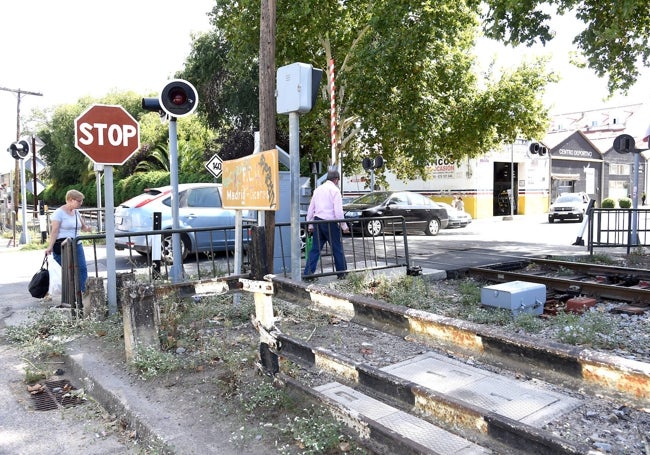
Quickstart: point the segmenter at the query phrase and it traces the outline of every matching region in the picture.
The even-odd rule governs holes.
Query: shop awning
[[[560,180],[574,181],[580,179],[580,174],[561,174],[553,173],[555,174],[551,174],[551,179]]]

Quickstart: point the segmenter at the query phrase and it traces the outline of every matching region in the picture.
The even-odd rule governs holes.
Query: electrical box
[[[519,281],[510,282],[487,286],[481,289],[481,305],[510,309],[515,316],[522,312],[537,315],[542,314],[546,300],[546,286],[542,284]]]
[[[305,113],[310,112],[316,99],[317,92],[322,75],[322,71],[314,69],[312,65],[303,63],[295,63],[278,68],[277,72],[276,85],[277,90],[276,99],[276,108],[278,114],[287,114],[292,112]]]

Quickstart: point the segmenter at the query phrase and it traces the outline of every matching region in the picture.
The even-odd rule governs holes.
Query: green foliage
[[[132,365],[138,373],[141,379],[146,380],[162,374],[171,372],[181,368],[181,360],[172,353],[161,350],[155,347],[145,347],[147,348],[138,349],[132,361]]]
[[[624,209],[631,208],[632,206],[632,200],[629,198],[620,198],[619,200],[618,198],[618,203],[619,207]]]
[[[611,198],[606,198],[602,200],[601,204],[601,208],[615,208],[616,204],[616,202]]]
[[[400,178],[426,176],[427,168],[435,157],[455,159],[483,154],[521,136],[541,137],[546,130],[547,114],[540,101],[547,83],[554,78],[544,70],[544,62],[535,62],[498,77],[490,76],[480,83],[473,70],[472,45],[478,31],[478,4],[423,2],[354,0],[341,3],[335,0],[320,1],[317,7],[309,0],[277,4],[276,67],[303,60],[327,71],[330,57],[335,61],[339,146],[348,173],[359,167],[360,157],[369,150],[381,153]],[[250,134],[248,119],[256,118],[257,103],[250,102],[249,95],[256,93],[259,46],[259,2],[253,0],[231,1],[218,3],[213,10],[214,33],[197,38],[185,75],[192,76],[211,101],[204,105],[212,126],[229,125],[234,117],[237,129]],[[329,86],[324,78],[317,102],[312,111],[301,118],[301,159],[328,162],[331,154]],[[287,116],[278,116],[281,128],[287,129]]]
[[[24,323],[20,325],[7,327],[5,333],[8,340],[19,345],[23,348],[26,355],[33,359],[40,359],[60,355],[64,352],[64,345],[73,335],[74,322],[70,320],[70,312],[60,312],[56,310],[51,310],[39,314],[35,313]]]
[[[579,314],[560,312],[552,321],[554,325],[558,327],[558,339],[562,342],[574,345],[588,345],[598,347],[611,347],[614,339],[611,335],[614,334],[615,326],[609,322],[603,314],[593,311],[589,311],[583,314]]]
[[[301,449],[301,454],[312,455],[327,453],[337,453],[341,433],[340,428],[341,424],[335,421],[327,412],[324,408],[311,405],[311,407],[303,410],[301,414],[292,418],[288,417],[282,431],[289,434],[294,441],[296,441]]]
[[[56,106],[50,114],[42,113],[36,133],[46,144],[40,152],[47,164],[44,176],[48,185],[39,198],[51,206],[64,204],[66,191],[73,188],[85,193],[85,206],[96,205],[96,174],[93,169],[93,163],[74,146],[74,121],[85,109],[94,104],[121,105],[140,123],[141,149],[122,165],[113,167],[113,176],[116,186],[126,187],[122,180],[133,176],[139,163],[143,163],[141,169],[145,171],[158,170],[169,171],[168,135],[168,124],[162,124],[157,114],[144,111],[141,106],[142,95],[131,92],[112,92],[99,99],[86,97],[79,100],[74,104]],[[179,181],[195,182],[202,181],[211,181],[211,176],[202,166],[213,153],[209,148],[215,134],[207,126],[203,117],[196,115],[177,120],[178,135]],[[116,194],[116,202],[123,200],[121,195]],[[139,194],[128,190],[129,195]],[[144,184],[140,188],[152,185]],[[143,180],[152,179],[144,176]]]
[[[530,45],[538,41],[544,44],[553,39],[554,33],[548,26],[553,13],[561,15],[574,11],[578,20],[585,24],[584,28],[577,26],[575,30],[581,30],[573,41],[586,60],[577,66],[588,66],[600,77],[608,76],[608,86],[610,93],[620,90],[626,91],[634,84],[639,75],[640,68],[650,63],[650,16],[648,12],[648,2],[644,0],[608,0],[593,2],[571,0],[520,2],[505,0],[487,0],[482,19],[486,36],[513,45],[525,44]]]

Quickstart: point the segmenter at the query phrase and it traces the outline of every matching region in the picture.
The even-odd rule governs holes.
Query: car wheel
[[[433,236],[438,234],[440,229],[440,221],[436,218],[432,218],[427,224],[425,231],[425,235]]]
[[[364,228],[365,232],[368,236],[375,237],[381,234],[383,230],[383,226],[381,220],[370,220],[365,223]]]
[[[161,259],[169,264],[173,264],[173,245],[172,234],[167,234],[169,235],[164,235],[161,244]],[[181,261],[185,260],[189,254],[189,250],[188,246],[187,241],[182,235],[180,240],[181,248]]]
[[[550,218],[548,219],[549,223],[554,223],[555,219],[554,221],[554,218]]]

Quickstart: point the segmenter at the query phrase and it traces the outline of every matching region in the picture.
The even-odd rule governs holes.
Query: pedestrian
[[[458,196],[456,203],[456,209],[461,212],[464,211],[464,203],[461,196]]]
[[[642,194],[642,205],[645,206],[646,204],[646,194],[644,191]]]
[[[308,233],[313,236],[312,247],[308,255],[303,275],[307,277],[315,272],[322,248],[326,242],[330,244],[336,272],[343,272],[347,269],[346,260],[344,255],[341,232],[348,233],[349,229],[345,222],[332,222],[330,223],[317,223],[308,225]],[[306,221],[337,220],[342,220],[344,216],[342,206],[342,197],[338,185],[340,178],[338,170],[330,170],[327,174],[327,179],[322,185],[315,189],[309,205]],[[337,273],[339,279],[344,279],[347,273]]]
[[[61,244],[66,238],[74,239],[83,231],[91,231],[92,227],[85,224],[78,210],[81,206],[85,197],[80,191],[72,189],[66,193],[66,204],[56,209],[51,216],[51,228],[49,245],[45,251],[46,256],[51,254],[56,262],[61,266]],[[80,291],[84,293],[86,289],[86,284],[88,273],[82,242],[78,241],[76,247],[76,254],[78,266]]]
[[[451,206],[455,209],[457,209],[458,199],[457,195],[452,198]]]

